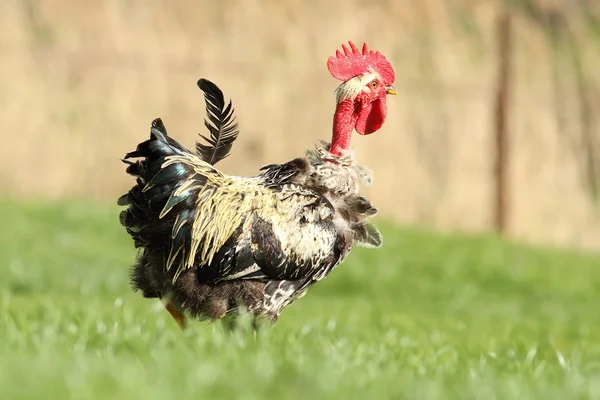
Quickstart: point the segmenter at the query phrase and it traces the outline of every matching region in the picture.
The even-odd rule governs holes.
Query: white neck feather
[[[378,77],[377,73],[368,73],[353,78],[343,83],[335,89],[336,101],[337,105],[338,104],[345,100],[349,99],[353,99],[357,97],[362,91],[368,91],[367,83]]]

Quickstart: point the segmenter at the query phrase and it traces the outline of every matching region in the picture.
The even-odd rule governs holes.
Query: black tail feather
[[[191,246],[193,223],[197,211],[196,204],[198,192],[207,182],[207,178],[194,169],[193,163],[182,161],[196,156],[170,137],[161,119],[155,119],[152,123],[149,139],[139,143],[135,150],[126,154],[123,161],[127,165],[126,172],[136,178],[136,184],[117,200],[117,204],[126,207],[119,216],[120,222],[132,238],[136,248],[142,248],[141,257],[132,271],[131,280],[134,290],[142,290],[145,297],[161,297],[164,282],[163,275],[164,262],[171,265],[186,257],[186,252]],[[231,101],[226,105],[222,91],[209,81],[202,79],[198,81],[199,88],[204,92],[207,113],[205,124],[210,133],[209,137],[201,136],[207,144],[196,143],[198,157],[213,165],[227,156],[238,134],[238,128]],[[165,163],[171,156],[186,155],[184,157]],[[175,274],[177,269],[172,269],[170,273]]]
[[[214,165],[228,156],[233,144],[239,133],[238,126],[231,101],[226,105],[222,91],[213,83],[205,79],[200,79],[197,84],[199,88],[203,91],[206,103],[206,112],[205,125],[210,133],[210,137],[199,134],[208,144],[204,144],[197,142],[196,146],[197,154],[206,162]]]
[[[186,256],[186,252],[191,246],[192,229],[196,211],[195,201],[199,191],[207,182],[206,177],[197,173],[192,164],[178,160],[169,163],[165,163],[171,156],[184,155],[188,158],[192,154],[175,140],[168,136],[166,127],[159,117],[152,122],[149,139],[138,144],[135,150],[126,154],[123,161],[126,165],[126,172],[136,178],[136,184],[117,200],[117,204],[126,207],[119,216],[121,223],[132,238],[136,247],[143,249],[142,256],[132,273],[132,284],[135,290],[141,289],[147,297],[160,297],[162,290],[160,285],[153,275],[153,267],[149,265],[151,261],[160,259],[161,269],[167,260],[169,265]],[[225,103],[223,94],[219,88],[211,82],[201,78],[197,84],[204,93],[207,114],[204,123],[209,132],[207,136],[200,135],[205,142],[196,144],[197,154],[202,160],[213,165],[227,157],[238,134],[238,127],[231,101]]]
[[[179,212],[189,207],[193,209],[193,194],[188,190],[175,196],[178,186],[196,174],[190,165],[183,163],[174,163],[163,168],[166,157],[190,152],[167,135],[166,129],[161,119],[155,119],[152,123],[150,138],[138,145],[135,151],[128,153],[123,161],[127,166],[126,170],[128,174],[136,177],[136,183],[129,192],[121,196],[117,201],[118,205],[127,207],[120,215],[120,221],[134,240],[136,247],[155,246],[160,247],[168,243],[173,225],[173,220]],[[178,211],[168,218],[163,218],[166,204],[169,210],[178,207]],[[132,158],[137,158],[137,160],[128,160]]]

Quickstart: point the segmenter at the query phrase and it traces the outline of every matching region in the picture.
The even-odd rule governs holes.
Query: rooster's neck
[[[350,147],[352,133],[357,120],[357,117],[354,112],[354,104],[352,100],[348,99],[338,103],[334,116],[332,138],[329,152],[335,155],[339,156],[347,152]]]

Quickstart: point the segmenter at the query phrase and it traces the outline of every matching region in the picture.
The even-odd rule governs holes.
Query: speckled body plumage
[[[121,219],[138,245],[143,250],[132,276],[133,285],[147,297],[167,298],[180,310],[202,318],[217,319],[237,310],[241,304],[251,313],[275,321],[285,307],[304,294],[308,287],[328,275],[348,254],[354,243],[375,247],[381,245],[381,235],[366,220],[377,212],[366,199],[357,194],[360,182],[370,183],[370,173],[359,166],[351,155],[339,157],[328,153],[324,144],[305,156],[280,165],[267,165],[258,176],[247,178],[227,176],[194,154],[169,141],[161,122],[156,120],[147,148],[155,148],[154,154],[134,154],[146,159],[130,165],[129,172],[139,178],[138,184],[122,199],[121,204],[130,204]],[[145,208],[144,217],[135,215],[138,208]],[[143,164],[155,157],[157,165]],[[184,192],[186,200],[175,201]]]

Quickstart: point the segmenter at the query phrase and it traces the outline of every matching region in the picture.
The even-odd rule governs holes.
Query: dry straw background
[[[148,136],[150,120],[162,116],[170,133],[189,147],[203,128],[204,103],[195,83],[200,76],[214,80],[234,101],[242,131],[231,156],[219,167],[230,174],[253,175],[262,164],[285,161],[302,153],[320,139],[329,139],[336,81],[326,72],[325,61],[346,40],[365,41],[388,56],[396,70],[399,96],[389,99],[389,118],[381,131],[369,137],[355,137],[353,144],[362,163],[375,171],[375,184],[365,190],[384,214],[404,224],[425,224],[445,230],[487,230],[491,228],[493,103],[496,62],[494,21],[503,3],[499,0],[458,1],[426,0],[323,1],[311,0],[245,0],[188,2],[161,0],[96,1],[62,0],[5,0],[0,3],[0,111],[2,146],[0,161],[0,183],[5,195],[50,198],[90,197],[111,204],[131,183],[118,158]],[[513,88],[509,112],[511,142],[509,234],[522,240],[600,249],[600,220],[584,172],[585,146],[600,143],[600,125],[596,122],[600,101],[600,40],[588,23],[591,1],[586,14],[572,1],[526,1],[513,7],[514,33]],[[557,50],[536,15],[562,15],[578,47],[576,57]]]

